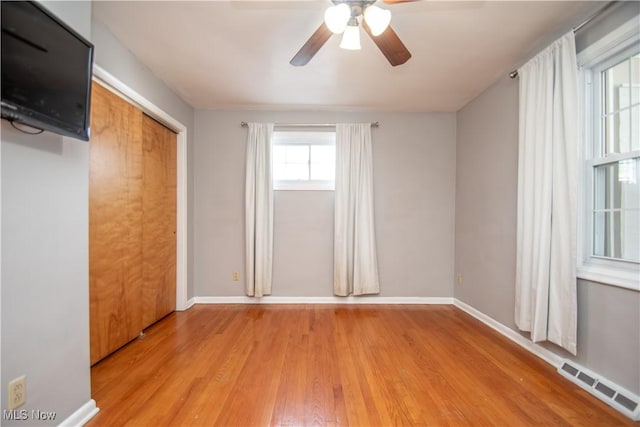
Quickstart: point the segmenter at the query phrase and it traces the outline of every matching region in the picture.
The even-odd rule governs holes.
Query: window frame
[[[595,183],[595,166],[611,164],[621,160],[637,157],[640,153],[638,150],[626,153],[608,155],[596,153],[596,140],[601,130],[600,111],[601,101],[600,73],[623,60],[640,52],[640,33],[634,20],[630,20],[578,54],[578,62],[580,66],[580,77],[583,139],[580,149],[579,199],[577,255],[577,278],[595,281],[632,290],[640,291],[640,262],[630,261],[593,255],[593,203]]]
[[[287,145],[308,146],[310,151],[309,158],[309,164],[313,163],[311,156],[311,146],[330,145],[335,147],[336,135],[335,129],[328,129],[326,130],[300,131],[298,130],[274,130],[272,138],[272,146],[283,145]],[[333,191],[335,188],[335,173],[333,180],[278,180],[273,177],[273,189],[277,191],[286,190],[310,190]],[[272,169],[275,173],[275,160]]]

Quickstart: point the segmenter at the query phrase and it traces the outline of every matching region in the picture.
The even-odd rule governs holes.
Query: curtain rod
[[[617,0],[609,2],[581,23],[572,29],[574,33],[575,33],[582,29],[582,28],[588,24],[597,17],[602,14],[612,6],[620,1]],[[512,79],[518,77],[518,70],[514,70],[509,73],[509,77]]]
[[[337,123],[275,123],[273,127],[335,127]],[[371,123],[371,127],[376,128],[380,126],[378,121]],[[243,121],[241,123],[241,127],[248,127],[248,123]]]

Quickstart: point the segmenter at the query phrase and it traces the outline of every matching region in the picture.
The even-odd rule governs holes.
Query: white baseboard
[[[327,297],[285,297],[269,296],[258,298],[243,296],[238,296],[234,297],[195,297],[194,299],[196,304],[439,304],[448,305],[453,304],[453,298],[447,297],[380,297],[376,296],[342,297],[333,296]]]
[[[554,353],[535,343],[524,337],[515,331],[507,327],[499,322],[458,299],[454,299],[454,305],[463,311],[474,317],[509,339],[545,361],[556,368],[560,366],[562,362],[562,358]]]
[[[98,413],[100,409],[96,405],[95,400],[91,399],[83,405],[67,418],[60,423],[59,426],[64,427],[76,427],[84,425]]]
[[[183,310],[176,310],[179,311],[185,311],[189,309],[196,304],[196,297],[189,299],[186,302],[186,304]]]
[[[614,400],[607,398],[604,394],[595,392],[597,382],[602,383],[615,390],[622,393],[626,398],[631,399],[634,403],[640,401],[639,397],[617,384],[600,375],[581,366],[575,362],[562,357],[524,337],[515,331],[509,328],[490,317],[458,299],[454,299],[454,305],[498,332],[530,352],[556,368],[560,375],[577,384],[597,398],[631,419],[635,421],[640,421],[640,406],[636,407],[634,412]],[[597,381],[592,387],[588,387],[561,369],[562,365],[567,362],[578,367],[581,371],[585,371],[593,378],[597,378]]]
[[[634,421],[640,421],[640,397],[631,392],[618,384],[611,381],[569,359],[565,359],[562,366],[557,369],[558,373],[583,389],[606,403],[613,408],[622,413]],[[625,399],[628,403],[626,406],[622,404]],[[635,409],[630,408],[635,403]]]

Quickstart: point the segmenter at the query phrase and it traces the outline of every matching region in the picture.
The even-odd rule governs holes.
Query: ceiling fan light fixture
[[[342,39],[340,44],[340,48],[348,50],[361,50],[360,37],[360,33],[358,23],[356,18],[352,18],[344,31]]]
[[[364,18],[367,24],[371,30],[372,36],[377,36],[383,33],[388,27],[390,23],[391,17],[391,11],[383,9],[374,5],[370,5],[365,9],[364,14]]]
[[[331,6],[325,13],[325,20],[303,45],[290,61],[293,66],[305,66],[331,37],[335,33],[343,32],[340,48],[357,50],[361,49],[359,25],[362,24],[366,33],[386,58],[390,65],[394,67],[404,64],[411,58],[411,54],[402,41],[389,24],[392,15],[389,11],[372,6],[377,0],[330,0],[336,7]],[[388,4],[416,1],[420,0],[382,0]],[[345,12],[349,8],[350,18]]]
[[[342,3],[337,5],[331,6],[325,11],[324,19],[325,23],[331,32],[335,34],[339,34],[344,32],[350,19],[351,15],[351,11],[349,5]]]

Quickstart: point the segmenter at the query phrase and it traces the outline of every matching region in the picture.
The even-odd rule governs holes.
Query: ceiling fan
[[[333,4],[325,11],[325,20],[290,61],[291,66],[305,66],[333,34],[344,33],[340,48],[355,50],[360,49],[359,23],[385,56],[392,66],[404,64],[411,58],[411,54],[395,32],[389,25],[391,17],[390,11],[374,6],[375,0],[331,0]],[[418,0],[382,0],[387,4],[404,3]]]

